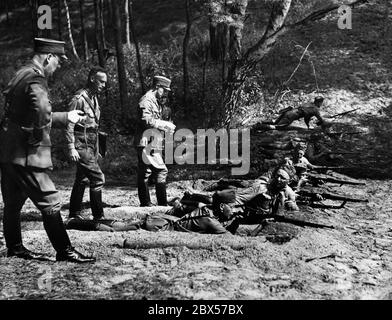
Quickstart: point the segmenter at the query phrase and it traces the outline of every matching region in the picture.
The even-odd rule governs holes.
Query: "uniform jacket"
[[[308,126],[310,121],[313,116],[317,118],[318,120],[321,125],[324,121],[322,117],[321,117],[319,108],[313,103],[305,103],[307,104],[301,106],[297,108],[287,108],[283,110],[278,118],[275,122],[275,124],[283,124],[288,121],[292,121],[297,120],[303,117],[306,124],[307,124]]]
[[[272,213],[276,213],[279,207],[283,206],[290,210],[295,210],[296,206],[296,196],[293,190],[288,186],[278,192],[271,190],[268,179],[262,177],[255,180],[251,186],[247,188],[229,189],[230,190],[217,191],[217,193],[234,192],[235,196],[234,201],[229,204],[233,213],[240,213],[246,211],[248,207],[252,209],[263,210],[268,212],[272,209]]]
[[[306,157],[302,156],[304,157],[299,158],[295,163],[293,160],[290,160],[292,165],[294,166],[298,164],[300,164],[306,166],[307,169],[313,169],[314,167],[309,161]]]
[[[93,148],[96,151],[98,151],[98,133],[100,114],[101,114],[99,104],[96,95],[92,96],[85,88],[77,91],[71,100],[68,106],[68,111],[76,110],[80,110],[84,112],[86,116],[86,121],[82,124],[78,124],[68,123],[65,135],[69,150],[76,148],[78,150],[89,147]]]
[[[186,214],[180,218],[166,214],[147,215],[146,222],[144,228],[149,231],[171,231],[173,230],[183,232],[193,232],[211,234],[217,234],[226,233],[227,231],[214,215],[211,210],[204,206],[200,208],[196,208],[191,212]]]
[[[19,69],[14,77],[9,83],[4,92],[6,99],[5,115],[2,121],[0,129],[0,162],[5,163],[13,163],[17,165],[47,169],[52,167],[51,154],[51,146],[50,133],[51,127],[65,127],[67,123],[67,112],[60,112],[52,113],[52,108],[49,96],[49,90],[43,67],[33,61]]]
[[[320,114],[320,111],[318,107],[312,103],[309,103],[302,106],[298,108],[301,111],[304,118],[305,123],[308,125],[312,117],[315,116],[319,121],[321,125],[324,121]]]
[[[212,211],[205,206],[194,209],[193,211],[183,216],[183,217],[176,221],[175,226],[175,231],[192,232],[196,232],[206,234],[219,234],[226,233],[227,231],[214,215]]]
[[[150,142],[147,136],[144,135],[144,131],[148,129],[157,129],[156,120],[162,120],[162,109],[153,91],[154,90],[150,90],[139,100],[138,119],[137,128],[134,142],[137,147],[145,147]],[[161,146],[157,143],[152,142],[154,143],[150,146],[160,149]]]

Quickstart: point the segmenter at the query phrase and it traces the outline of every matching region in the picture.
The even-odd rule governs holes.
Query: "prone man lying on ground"
[[[274,214],[278,212],[280,205],[284,205],[288,210],[298,210],[295,200],[295,194],[288,185],[289,175],[284,170],[280,170],[269,180],[265,178],[258,179],[247,188],[227,189],[205,194],[186,192],[181,200],[177,198],[169,202],[174,206],[164,214],[147,215],[143,218],[138,220],[119,221],[106,219],[98,221],[73,218],[66,220],[66,228],[87,231],[128,231],[142,229],[150,231],[174,231],[219,234],[230,232],[234,234],[241,223],[248,224],[258,223],[258,218],[253,217],[255,212]]]

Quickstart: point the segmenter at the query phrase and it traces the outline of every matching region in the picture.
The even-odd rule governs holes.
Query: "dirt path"
[[[392,225],[391,196],[392,182],[368,180],[365,189],[350,188],[352,192],[366,193],[370,201],[367,205],[350,204],[340,210],[303,209],[309,220],[335,225],[336,229],[331,230],[298,227],[280,223],[272,223],[263,231],[261,236],[253,237],[237,235],[204,235],[173,232],[153,233],[145,230],[118,233],[69,231],[73,244],[82,251],[94,254],[99,261],[93,265],[77,265],[69,263],[34,262],[4,257],[0,257],[0,299],[141,299],[145,297],[149,299],[377,299],[392,299]],[[24,241],[27,247],[39,251],[54,253],[43,229],[39,214],[29,202],[25,207],[23,217]],[[141,211],[137,208],[124,207],[137,204],[136,191],[126,186],[106,187],[104,201],[109,205],[125,206],[118,208],[106,208],[107,216],[123,218]],[[125,238],[132,242],[177,239],[182,242],[199,241],[204,244],[210,244],[210,249],[189,249],[183,246],[179,247],[148,249],[123,249],[122,244]],[[65,203],[69,200],[70,189],[64,174],[59,176],[56,181]],[[272,229],[275,234],[290,234],[291,240],[282,244],[274,243],[268,240]],[[176,181],[169,186],[169,198],[181,192]],[[191,181],[184,181],[180,183],[184,189]],[[67,216],[67,210],[63,209],[63,217]],[[244,226],[241,233],[247,234]]]

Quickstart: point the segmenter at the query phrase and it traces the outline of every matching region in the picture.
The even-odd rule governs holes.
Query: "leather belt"
[[[74,129],[74,131],[81,132],[94,133],[98,133],[98,128],[92,128],[94,127],[88,128],[77,126],[75,126]]]

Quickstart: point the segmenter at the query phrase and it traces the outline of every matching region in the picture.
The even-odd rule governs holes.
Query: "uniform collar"
[[[34,60],[31,60],[32,65],[38,69],[41,74],[41,75],[45,76],[44,69],[43,65],[42,65],[38,62]]]
[[[94,93],[88,88],[83,89],[85,90],[89,98],[93,100],[96,96],[96,93]]]
[[[150,99],[154,100],[156,103],[158,100],[155,93],[153,89],[151,89],[147,92],[146,96]]]

